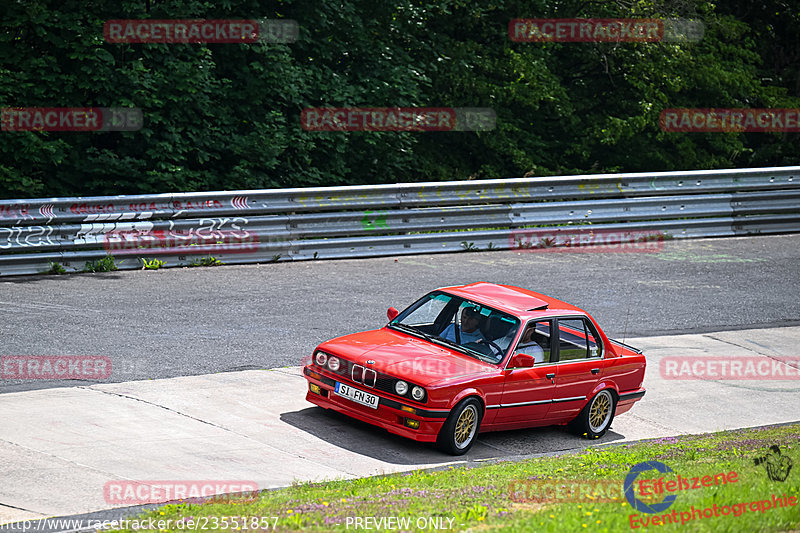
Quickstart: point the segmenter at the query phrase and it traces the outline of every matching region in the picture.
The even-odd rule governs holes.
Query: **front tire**
[[[452,455],[463,455],[470,449],[476,440],[483,413],[480,402],[474,398],[467,398],[458,404],[451,412],[440,431],[436,442],[439,449]]]
[[[608,389],[602,390],[590,400],[577,417],[570,423],[570,427],[574,432],[583,437],[589,439],[597,439],[604,435],[610,427],[614,417],[615,407],[615,395]]]

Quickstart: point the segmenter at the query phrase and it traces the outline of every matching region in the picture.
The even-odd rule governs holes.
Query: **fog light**
[[[409,418],[405,418],[404,421],[404,425],[412,429],[418,429],[420,424],[421,423],[417,420]]]
[[[321,388],[317,385],[313,383],[310,383],[309,385],[310,391],[316,394],[321,394]]]
[[[401,410],[405,411],[411,414],[416,414],[416,409],[412,408],[413,407],[406,406],[402,405],[404,406],[401,406]]]

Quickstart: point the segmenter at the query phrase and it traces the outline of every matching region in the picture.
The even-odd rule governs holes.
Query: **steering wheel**
[[[478,343],[484,343],[491,347],[492,348],[498,352],[494,355],[502,355],[503,351],[499,346],[492,341],[491,341],[487,339],[480,339],[475,342]]]

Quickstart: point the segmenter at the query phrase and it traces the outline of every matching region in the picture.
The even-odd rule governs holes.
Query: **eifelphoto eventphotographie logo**
[[[705,26],[701,21],[692,19],[622,18],[530,18],[528,19],[513,19],[509,22],[508,29],[509,38],[516,42],[540,43],[621,42],[649,43],[660,42],[695,42],[701,40],[705,32]]]
[[[186,43],[190,44],[209,43],[224,44],[279,43],[291,43],[296,41],[299,35],[299,26],[297,21],[289,19],[231,19],[217,20],[161,19],[157,20],[137,19],[128,19],[124,20],[109,20],[104,23],[103,33],[105,40],[110,43],[168,43],[173,44]]]
[[[319,132],[353,132],[357,131],[380,132],[396,131],[403,132],[485,131],[493,130],[496,126],[496,114],[492,108],[404,107],[343,107],[337,108],[325,107],[323,108],[306,108],[302,110],[300,118],[302,130]]]
[[[763,465],[766,471],[768,478],[773,481],[785,482],[789,475],[793,467],[793,462],[790,457],[782,453],[778,445],[774,444],[763,454],[753,459],[756,466]]]
[[[572,253],[657,253],[663,251],[666,234],[660,231],[650,230],[602,230],[587,228],[562,228],[547,229],[524,229],[512,230],[509,234],[509,246],[511,250],[519,252]]]
[[[140,108],[68,107],[9,107],[0,109],[0,130],[7,132],[38,131],[63,132],[96,132],[119,131],[139,131],[143,125],[143,115]]]
[[[738,473],[734,471],[722,471],[709,475],[690,477],[684,477],[677,473],[672,480],[668,474],[674,474],[672,468],[659,461],[646,461],[634,465],[629,471],[624,482],[624,491],[626,499],[633,509],[642,512],[651,514],[661,512],[669,508],[676,501],[678,492],[693,490],[739,482]],[[639,478],[641,474],[655,470],[662,475],[656,478]],[[667,494],[659,503],[649,503],[644,500],[656,499],[660,494]],[[638,491],[633,490],[638,486]]]
[[[797,497],[772,493],[767,497],[759,497],[748,501],[716,503],[706,507],[696,507],[692,504],[689,508],[668,510],[675,503],[680,492],[723,486],[741,481],[737,472],[721,470],[707,475],[691,477],[676,476],[672,469],[660,461],[646,461],[632,466],[624,482],[625,497],[632,508],[642,514],[629,514],[629,524],[632,529],[645,528],[652,525],[680,524],[684,525],[691,522],[728,516],[739,517],[749,512],[763,514],[768,511],[797,506]],[[765,455],[755,459],[757,465],[770,461],[777,466],[776,472],[781,477],[787,476],[792,464],[775,460],[780,457],[773,446]],[[659,477],[644,478],[643,474],[654,469]],[[650,502],[659,498],[663,495],[660,501]]]
[[[105,380],[110,377],[112,369],[112,363],[110,358],[106,356],[42,356],[9,355],[0,357],[1,378],[9,380],[85,380],[96,381]]]

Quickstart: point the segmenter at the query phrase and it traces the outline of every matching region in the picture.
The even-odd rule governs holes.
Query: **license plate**
[[[335,389],[336,394],[349,399],[357,403],[376,409],[378,408],[379,401],[379,397],[373,394],[368,393],[339,382],[336,382]]]

